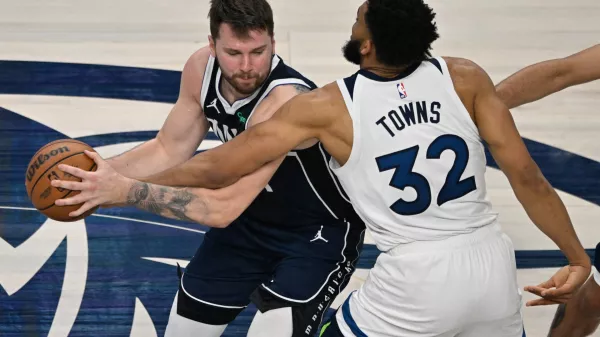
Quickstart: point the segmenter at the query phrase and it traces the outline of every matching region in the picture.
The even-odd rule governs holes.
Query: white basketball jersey
[[[386,251],[400,244],[415,241],[441,240],[455,235],[471,232],[480,227],[493,223],[497,216],[487,198],[485,182],[486,160],[484,149],[478,130],[454,89],[446,64],[442,58],[434,58],[412,67],[393,79],[383,78],[362,69],[351,77],[337,81],[353,122],[353,146],[348,162],[342,167],[332,158],[330,165],[350,198],[353,206],[368,226],[379,249]]]

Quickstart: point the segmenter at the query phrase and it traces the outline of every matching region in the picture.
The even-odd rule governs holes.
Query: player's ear
[[[371,39],[366,39],[361,45],[360,49],[361,55],[365,56],[372,52],[374,49],[374,45]]]
[[[274,35],[271,38],[271,40],[273,48],[272,54],[275,55],[276,53],[276,43]]]
[[[211,55],[214,58],[216,58],[216,43],[214,38],[210,35],[208,37],[209,43],[209,47]]]

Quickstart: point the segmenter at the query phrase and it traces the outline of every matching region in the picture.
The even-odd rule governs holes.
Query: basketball
[[[65,164],[88,171],[96,171],[96,163],[84,153],[84,150],[94,151],[92,147],[82,142],[71,139],[60,139],[47,144],[37,151],[30,161],[26,172],[25,183],[28,196],[35,208],[50,218],[58,221],[67,222],[75,221],[83,218],[93,213],[98,207],[91,209],[85,213],[77,217],[70,217],[69,213],[78,209],[82,205],[58,206],[54,204],[56,200],[74,196],[81,192],[54,187],[50,184],[52,180],[59,180],[82,181],[78,178],[58,169],[58,164]]]

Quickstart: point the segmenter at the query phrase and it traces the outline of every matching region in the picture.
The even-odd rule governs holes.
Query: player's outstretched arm
[[[590,272],[590,261],[577,236],[564,204],[531,157],[523,141],[518,132],[509,110],[497,95],[494,86],[485,71],[471,61],[461,60],[449,67],[460,96],[470,98],[467,108],[472,112],[481,137],[487,144],[492,155],[508,179],[516,196],[526,211],[529,217],[542,232],[552,239],[566,256],[570,264],[566,269],[560,272],[551,280],[536,287],[529,287],[525,289],[544,297],[528,303],[532,305],[558,303],[563,303],[584,283]]]
[[[284,158],[280,158],[262,167],[251,175],[243,177],[233,185],[214,190],[199,188],[183,188],[169,187],[136,181],[132,182],[126,201],[126,206],[131,206],[166,217],[203,224],[212,227],[222,228],[226,227],[237,218],[252,202],[263,189],[270,179]]]
[[[573,55],[563,58],[544,61],[529,66],[517,72],[498,84],[496,88],[498,95],[510,109],[518,106],[535,101],[571,86],[600,79],[600,45],[596,45]]]
[[[231,185],[243,176],[251,173],[266,164],[285,155],[300,144],[308,140],[319,138],[323,126],[331,122],[327,110],[328,99],[329,95],[322,88],[295,97],[282,106],[269,120],[252,127],[226,143],[197,155],[184,163],[142,180],[160,185],[217,188]]]
[[[51,185],[81,192],[75,196],[54,201],[59,206],[83,204],[78,210],[71,212],[69,216],[76,217],[99,204],[105,207],[116,206],[130,206],[163,216],[180,220],[196,222],[212,227],[225,227],[238,217],[256,197],[269,181],[283,159],[281,158],[262,167],[251,175],[247,175],[231,186],[215,190],[199,188],[176,188],[141,182],[125,177],[117,172],[95,152],[85,152],[88,156],[94,160],[98,168],[97,172],[90,172],[66,165],[60,165],[59,169],[80,178],[82,182],[54,180]],[[101,171],[101,175],[96,174]]]

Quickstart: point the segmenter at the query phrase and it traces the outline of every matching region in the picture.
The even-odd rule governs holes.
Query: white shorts
[[[343,336],[396,337],[445,337],[449,336],[472,337],[522,337],[523,325],[521,311],[522,298],[517,282],[514,249],[510,238],[502,233],[498,224],[494,223],[469,234],[461,235],[441,241],[412,243],[399,246],[386,253],[381,254],[362,287],[352,295],[335,316]]]
[[[600,273],[596,267],[593,267],[593,272],[594,278],[596,283],[600,286]]]

